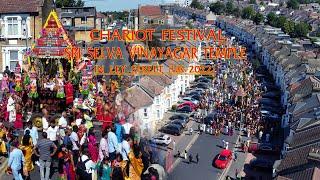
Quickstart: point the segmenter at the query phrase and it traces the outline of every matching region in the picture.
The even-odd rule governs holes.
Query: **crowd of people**
[[[196,118],[200,119],[199,122],[198,129],[200,133],[205,132],[213,135],[218,136],[222,133],[226,135],[232,136],[237,129],[245,133],[248,137],[255,136],[260,137],[262,132],[272,129],[273,126],[265,123],[262,118],[259,107],[258,100],[261,96],[262,92],[260,84],[255,78],[252,65],[249,61],[244,60],[239,62],[227,61],[222,61],[218,60],[215,65],[217,74],[212,83],[212,91],[206,94],[203,102],[202,109],[206,109],[204,111],[200,110],[197,114]],[[215,113],[211,122],[204,122],[204,118],[209,114],[210,114],[208,109],[213,109]],[[242,145],[244,149],[248,148],[250,142],[243,142]],[[228,142],[224,142],[223,148],[228,148]]]
[[[67,96],[63,106],[64,110],[58,118],[56,109],[46,106],[39,106],[39,102],[30,99],[25,91],[15,92],[15,87],[14,74],[7,69],[5,73],[8,79],[5,79],[2,91],[2,115],[0,119],[0,155],[8,159],[6,173],[13,176],[14,180],[31,179],[35,171],[40,171],[40,179],[43,180],[55,179],[66,180],[84,179],[119,180],[123,179],[128,180],[138,180],[142,179],[149,180],[165,179],[166,174],[164,169],[152,156],[152,150],[149,151],[141,141],[138,132],[137,127],[129,123],[124,120],[124,113],[115,106],[117,100],[115,92],[116,85],[107,87],[108,82],[101,80],[96,81],[96,89],[89,93],[94,93],[94,108],[77,108],[74,104],[81,104],[81,95],[70,98]],[[41,109],[40,127],[30,119],[30,115],[36,111],[35,105]],[[94,126],[94,121],[100,122],[102,125]]]
[[[105,180],[110,179],[115,180],[128,179],[132,180],[149,179],[165,179],[165,172],[162,166],[153,161],[149,151],[149,156],[145,156],[145,147],[136,139],[135,135],[134,126],[128,129],[127,126],[121,125],[118,121],[102,130],[102,136],[99,142],[98,141],[95,129],[88,123],[84,120],[78,125],[67,119],[65,111],[60,118],[57,126],[55,120],[51,120],[49,127],[41,132],[30,122],[25,126],[22,138],[16,130],[10,129],[6,130],[3,124],[1,124],[1,132],[2,138],[1,148],[3,155],[9,156],[8,163],[7,173],[12,174],[15,180],[30,179],[30,173],[35,170],[35,166],[39,166],[41,180],[48,180],[52,176],[53,168],[58,168],[58,176],[60,180],[91,179],[100,179]]]

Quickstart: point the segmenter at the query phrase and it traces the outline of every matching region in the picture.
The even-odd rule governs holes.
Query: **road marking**
[[[173,164],[171,165],[167,171],[168,173],[172,173],[171,172],[180,162],[181,160],[182,162],[182,158],[177,158]],[[199,135],[197,132],[196,134],[191,140],[185,149],[186,150],[188,151],[197,139],[199,136]]]

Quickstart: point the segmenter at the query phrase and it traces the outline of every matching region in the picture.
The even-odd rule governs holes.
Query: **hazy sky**
[[[129,9],[133,9],[133,8],[137,9],[139,3],[140,4],[158,4],[162,2],[162,0],[84,0],[86,6],[95,6],[98,12],[99,11],[119,11]]]

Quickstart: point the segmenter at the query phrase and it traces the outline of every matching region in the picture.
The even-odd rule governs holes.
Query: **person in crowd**
[[[83,163],[85,169],[82,169],[86,172],[82,173],[78,173],[82,170],[78,165],[77,167],[77,171],[78,179],[81,180],[92,180],[92,174],[93,174],[96,167],[96,163],[93,162],[90,157],[88,152],[87,148],[83,148],[85,149],[82,149],[80,158],[78,164],[79,165]]]
[[[75,180],[76,178],[76,177],[75,170],[76,172],[75,165],[73,159],[72,150],[71,152],[72,146],[67,146],[64,144],[60,146],[60,149],[58,155],[59,162],[58,165],[59,179],[62,180]]]
[[[42,134],[43,139],[40,140],[35,147],[34,152],[34,154],[38,156],[39,157],[40,169],[40,174],[41,180],[49,180],[50,170],[52,159],[52,158],[55,154],[57,150],[57,146],[50,140],[48,139],[47,134],[48,133],[44,132]],[[53,151],[50,150],[53,149]]]
[[[32,122],[27,122],[27,126],[24,131],[24,133],[25,135],[28,130],[30,133],[31,139],[32,137],[32,142],[34,146],[37,144],[39,136],[38,138],[38,131],[37,127],[32,124]]]
[[[43,132],[46,132],[49,127],[49,123],[48,122],[49,118],[49,114],[48,110],[44,108],[45,109],[42,109],[43,116],[42,117],[42,124]]]
[[[9,156],[8,163],[8,167],[11,169],[14,180],[23,180],[22,173],[20,172],[24,169],[22,169],[25,164],[25,159],[22,151],[18,148],[18,144],[19,144],[17,139],[12,142],[11,143],[11,152]]]
[[[132,152],[131,150],[128,155],[129,161],[126,163],[129,163],[129,168],[127,165],[125,170],[127,178],[128,177],[133,180],[139,180],[143,171],[144,167],[143,163],[142,162],[142,153],[139,145],[135,144],[133,146]]]
[[[78,128],[77,126],[73,126],[73,130],[69,137],[70,137],[71,143],[72,141],[72,146],[73,160],[75,164],[76,166],[78,161],[79,156],[79,152],[80,146],[79,138],[77,132],[78,132]]]
[[[116,157],[116,153],[119,152],[119,147],[117,138],[115,133],[115,129],[114,126],[108,127],[107,126],[108,135],[107,133],[108,139],[107,137],[108,143],[108,151],[110,160],[113,161]]]
[[[154,164],[151,164],[148,168],[144,173],[145,174],[149,174],[147,173],[153,174],[152,171],[155,170],[158,174],[158,179],[161,180],[165,180],[167,175],[166,174],[165,169],[160,165],[156,163],[152,163]],[[150,171],[151,168],[151,173]]]
[[[21,146],[20,144],[19,149],[21,149],[24,155],[25,161],[25,167],[28,173],[25,178],[27,180],[31,179],[30,178],[29,174],[34,168],[34,166],[32,160],[33,150],[33,146],[32,139],[30,135],[30,131],[28,129],[25,133],[24,137],[23,135]]]
[[[105,157],[98,165],[98,176],[100,179],[101,180],[111,180],[112,174],[112,169],[111,165],[110,160],[108,157]]]
[[[0,155],[5,156],[7,156],[8,155],[6,143],[7,139],[7,127],[6,129],[3,123],[0,123]]]
[[[59,130],[59,134],[61,138],[60,138],[63,143],[63,140],[65,136],[65,131],[68,125],[67,116],[67,114],[65,110],[64,112],[63,110],[62,115],[59,119],[58,122]]]
[[[130,147],[132,143],[131,139],[129,135],[125,135],[125,136],[121,144],[122,149],[121,150],[121,154],[123,158],[123,160],[127,161],[128,159],[128,154],[130,151]]]
[[[99,157],[98,158],[99,153],[98,155],[98,149],[96,145],[97,144],[96,137],[94,133],[94,128],[90,128],[88,134],[88,148],[89,154],[91,158],[94,162],[97,162]]]
[[[108,144],[107,135],[107,131],[103,131],[102,134],[102,136],[100,140],[99,147],[99,160],[102,161],[105,157],[109,157],[108,150]]]
[[[59,132],[59,128],[60,127],[56,126],[56,122],[55,120],[51,120],[50,125],[47,130],[46,132],[49,140],[51,140],[57,147],[59,143],[58,142]]]

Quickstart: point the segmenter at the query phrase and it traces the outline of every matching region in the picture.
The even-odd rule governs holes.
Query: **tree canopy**
[[[204,9],[204,6],[197,0],[192,0],[192,4],[191,2],[190,7],[197,9]]]
[[[249,6],[244,8],[243,7],[241,17],[244,19],[252,19],[252,18],[255,14],[255,12],[253,8]]]
[[[56,6],[57,8],[66,7],[83,7],[84,5],[84,1],[82,0],[56,0]]]
[[[299,7],[299,2],[296,0],[289,0],[287,3],[287,7],[293,9],[298,9]]]
[[[210,9],[210,11],[214,12],[214,13],[219,15],[223,13],[224,12],[226,7],[225,6],[222,2],[218,1],[214,3],[211,3],[209,7]]]

